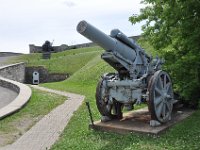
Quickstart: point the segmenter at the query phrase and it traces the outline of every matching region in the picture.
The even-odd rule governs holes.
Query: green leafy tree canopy
[[[165,68],[171,75],[174,83],[174,89],[179,92],[184,99],[189,100],[196,100],[200,99],[200,0],[143,0],[142,3],[147,4],[145,8],[141,10],[139,15],[133,15],[128,19],[134,24],[142,21],[146,21],[142,28],[144,32],[144,37],[147,37],[148,40],[159,53],[164,57],[166,61]]]

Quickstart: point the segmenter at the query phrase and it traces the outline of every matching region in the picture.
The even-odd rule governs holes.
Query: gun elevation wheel
[[[110,78],[109,77],[108,75],[102,78],[99,82],[96,89],[96,104],[98,109],[102,116],[107,117],[110,119],[121,119],[122,117],[122,104],[114,100],[113,101],[112,103],[110,102],[108,97],[107,90],[108,90],[105,84],[106,79]]]
[[[149,110],[151,114],[151,118],[152,120],[156,120],[162,123],[164,123],[170,120],[171,120],[171,115],[173,107],[173,94],[172,83],[170,77],[166,72],[160,70],[156,72],[155,73],[151,78],[149,82],[148,88],[149,94]]]

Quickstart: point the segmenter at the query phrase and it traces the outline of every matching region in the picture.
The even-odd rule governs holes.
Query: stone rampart
[[[90,43],[77,44],[69,46],[65,44],[63,44],[59,46],[53,46],[53,51],[51,52],[59,52],[67,50],[80,48],[89,47],[96,46],[96,44],[92,42],[88,42]],[[42,53],[42,46],[35,46],[34,44],[30,44],[29,47],[29,52],[32,53]],[[137,40],[142,36],[138,35],[140,36],[133,36],[129,38],[131,38],[135,40]]]
[[[34,83],[33,82],[33,74],[35,71],[39,73],[39,83],[55,82],[61,81],[65,80],[68,76],[69,75],[62,73],[64,74],[58,73],[49,73],[47,69],[42,66],[33,66],[29,67],[26,67],[25,70],[25,83],[30,84]]]
[[[32,94],[32,92],[30,88],[26,85],[19,82],[24,82],[25,78],[25,64],[23,63],[18,63],[16,64],[9,65],[1,67],[0,68],[0,86],[7,88],[17,93],[18,95],[14,100],[2,108],[0,110],[0,119],[1,119],[17,111],[23,107],[29,100]]]
[[[22,53],[18,53],[10,52],[0,52],[0,57],[16,56],[21,55],[22,55]]]
[[[97,44],[91,43],[86,43],[82,44],[78,44],[69,46],[64,44],[63,44],[59,46],[53,46],[52,51],[50,51],[54,53],[61,52],[67,50],[81,48],[86,47],[90,47],[95,45]],[[30,44],[29,47],[29,52],[32,53],[42,53],[42,46],[35,46],[34,44]]]
[[[23,83],[24,83],[25,79],[25,63],[17,63],[15,64],[9,65],[1,67],[0,68],[0,76],[5,78],[8,79]]]

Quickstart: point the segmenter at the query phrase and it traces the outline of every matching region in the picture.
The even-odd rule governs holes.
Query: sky
[[[142,0],[72,0],[0,0],[0,52],[6,52],[29,53],[29,44],[33,44],[39,46],[41,46],[46,40],[53,41],[53,45],[56,46],[63,44],[71,45],[89,42],[86,38],[82,36],[76,31],[76,27],[79,21],[84,20],[95,26],[108,35],[112,29],[117,28],[119,29],[128,36],[139,35],[142,33],[141,28],[141,23],[133,25],[127,19],[133,14],[139,14],[139,10],[145,6],[139,3]]]

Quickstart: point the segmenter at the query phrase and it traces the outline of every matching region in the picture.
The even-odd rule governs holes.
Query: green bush
[[[162,1],[152,0],[143,0],[143,3],[147,4],[145,8],[141,10],[140,15],[132,15],[129,19],[133,24],[144,20],[147,22],[143,27],[144,35],[157,51],[165,58],[166,62],[164,69],[168,71],[172,77],[174,83],[174,87],[175,91],[179,92],[182,97],[186,100],[200,100],[200,46],[199,42],[200,36],[200,28],[199,24],[200,20],[200,2],[196,0],[187,1],[185,0],[182,1],[178,0],[171,1],[171,0]]]

